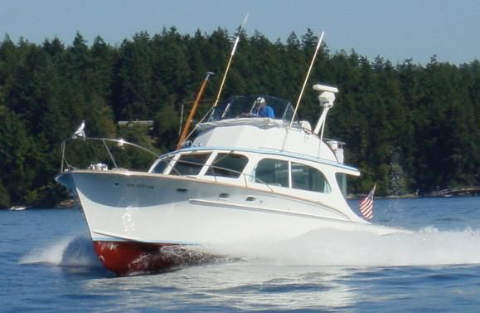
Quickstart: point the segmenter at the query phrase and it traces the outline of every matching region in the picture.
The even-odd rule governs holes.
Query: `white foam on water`
[[[19,260],[19,264],[29,264],[42,263],[68,267],[93,267],[102,266],[96,255],[90,239],[83,237],[69,237],[67,238],[63,238],[56,242],[46,247],[40,247],[33,250]]]
[[[367,232],[354,232],[323,229],[319,229],[289,240],[278,242],[253,242],[224,246],[207,247],[208,251],[221,256],[226,256],[225,260],[235,260],[260,261],[278,265],[353,266],[404,266],[474,264],[480,264],[480,230],[468,229],[461,231],[439,231],[432,227],[427,227],[419,231],[408,233],[401,233],[382,236]],[[71,237],[62,239],[48,246],[34,249],[18,261],[22,264],[44,263],[66,267],[103,267],[94,252],[90,239],[83,237]]]
[[[275,243],[257,242],[251,242],[237,245],[212,247],[216,253],[243,258],[247,260],[260,260],[282,265],[311,265],[334,266],[408,266],[431,265],[480,264],[480,230],[466,229],[462,231],[439,231],[431,226],[418,231],[410,233],[400,233],[382,236],[367,232],[354,232],[319,229],[293,239]]]
[[[64,238],[46,247],[39,247],[34,249],[20,259],[18,263],[23,264],[44,263],[53,264],[57,265],[60,264],[63,256],[63,252],[73,238]]]

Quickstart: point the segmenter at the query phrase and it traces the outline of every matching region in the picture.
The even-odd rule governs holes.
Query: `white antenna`
[[[290,123],[290,127],[292,127],[293,122],[295,118],[300,102],[303,96],[304,90],[308,80],[314,63],[317,56],[318,51],[320,47],[324,36],[324,32],[322,31],[318,42],[313,56],[303,84],[298,98],[297,101],[293,115]]]
[[[240,27],[231,52],[230,55],[229,60],[227,64],[225,72],[223,76],[219,90],[217,94],[217,96],[213,105],[213,108],[217,108],[216,107],[220,98],[227,75],[228,74],[231,63],[236,51],[238,43],[240,39],[241,31],[246,23],[248,19],[249,14],[247,13],[245,16],[243,21]]]

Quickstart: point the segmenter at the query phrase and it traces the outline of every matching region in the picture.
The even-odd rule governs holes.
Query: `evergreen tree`
[[[197,119],[210,108],[231,50],[234,38],[224,29],[218,29],[209,34],[196,31],[193,36],[180,34],[174,27],[151,36],[146,32],[138,33],[118,46],[111,46],[98,36],[90,45],[79,32],[70,45],[64,45],[57,37],[37,45],[21,39],[15,44],[7,35],[0,44],[0,192],[0,206],[7,207],[12,204],[49,205],[66,195],[52,180],[58,169],[59,144],[85,119],[88,135],[107,137],[119,136],[139,142],[151,148],[166,151],[173,148],[178,140],[179,112],[184,104],[187,113],[206,71],[216,72],[207,87]],[[376,182],[378,194],[400,194],[417,191],[427,193],[438,188],[480,184],[480,147],[476,143],[480,141],[480,62],[476,60],[460,66],[438,62],[435,55],[427,65],[413,64],[411,59],[393,66],[391,62],[380,57],[371,61],[353,51],[330,53],[325,43],[319,53],[297,117],[315,125],[321,110],[311,86],[318,82],[336,86],[340,89],[334,109],[329,116],[325,136],[346,141],[346,162],[359,167],[363,174],[349,189],[355,193],[365,192]],[[269,94],[285,98],[295,104],[318,39],[309,28],[304,35],[290,34],[285,43],[279,40],[273,42],[257,31],[251,37],[243,32],[221,100],[233,95],[246,94]],[[148,119],[154,121],[153,130],[142,128],[118,128],[115,121]],[[147,159],[128,153],[120,159],[130,166],[148,166]],[[91,160],[88,154],[74,148],[72,157],[88,164]],[[117,153],[124,148],[112,147]],[[105,153],[100,157],[109,159]]]

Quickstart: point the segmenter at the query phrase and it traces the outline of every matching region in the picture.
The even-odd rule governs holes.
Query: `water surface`
[[[159,274],[128,277],[116,277],[102,267],[94,254],[82,212],[77,209],[38,209],[13,212],[0,210],[0,266],[3,274],[0,283],[0,312],[199,312],[234,312],[257,311],[282,312],[480,312],[480,306],[480,197],[467,198],[384,200],[376,200],[374,221],[381,224],[410,229],[412,233],[379,237],[368,233],[354,233],[317,230],[294,239],[273,244],[251,242],[247,244],[227,247],[210,247],[227,256],[212,263],[182,268]]]

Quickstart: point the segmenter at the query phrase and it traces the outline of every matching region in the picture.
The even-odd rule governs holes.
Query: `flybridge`
[[[343,151],[337,142],[329,140],[326,144],[322,139],[326,116],[329,109],[333,107],[337,88],[318,84],[313,88],[320,92],[319,100],[323,110],[316,127],[313,133],[307,120],[288,124],[292,116],[292,107],[288,101],[273,97],[262,96],[267,105],[271,105],[278,115],[274,118],[262,118],[251,113],[256,103],[256,97],[235,97],[216,107],[212,113],[208,122],[199,124],[197,128],[200,132],[193,142],[193,147],[230,147],[234,148],[268,150],[291,153],[298,153],[313,158],[343,163]],[[321,135],[317,135],[321,129]]]

